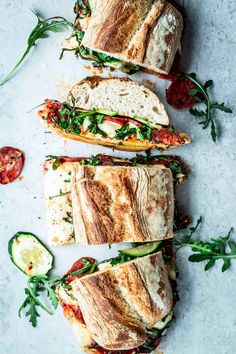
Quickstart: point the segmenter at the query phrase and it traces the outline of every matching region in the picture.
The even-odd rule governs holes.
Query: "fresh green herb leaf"
[[[83,268],[73,272],[67,275],[63,278],[65,280],[71,277],[80,275],[86,272],[90,272],[88,273],[90,274],[96,270],[97,266],[97,262],[92,263],[94,264],[89,264],[88,266],[84,267]]]
[[[71,192],[70,191],[66,192],[62,192],[61,188],[60,190],[60,193],[56,195],[52,196],[49,196],[49,200],[51,200],[55,198],[60,196],[64,196],[70,194]]]
[[[189,92],[189,96],[193,97],[196,102],[204,104],[206,107],[205,111],[201,110],[201,111],[191,108],[189,113],[197,117],[205,117],[205,119],[198,124],[202,125],[203,129],[207,129],[210,125],[211,129],[211,136],[213,141],[216,142],[217,138],[217,131],[214,116],[214,109],[220,110],[226,113],[231,113],[233,112],[230,108],[226,107],[224,103],[220,103],[216,102],[217,103],[212,103],[209,95],[208,90],[213,84],[213,80],[207,80],[203,86],[197,78],[195,73],[190,73],[192,74],[181,73],[181,77],[187,78],[194,83],[195,87]]]
[[[50,279],[45,275],[38,276],[34,276],[28,279],[27,284],[27,288],[25,288],[25,293],[26,297],[24,301],[19,310],[19,317],[21,317],[22,310],[27,309],[26,316],[29,316],[29,320],[35,328],[37,324],[37,318],[39,315],[37,308],[38,307],[42,309],[49,314],[52,315],[52,313],[42,302],[39,297],[39,293],[43,292],[45,291],[48,297],[51,301],[53,307],[56,309],[58,305],[58,300],[55,292],[55,288],[61,281],[61,277],[54,277]]]
[[[68,216],[64,217],[63,216],[63,221],[67,222],[71,224],[73,224],[73,220],[72,213],[70,212],[66,212],[66,215]]]
[[[136,134],[136,128],[131,128],[130,129],[129,124],[126,124],[120,128],[116,130],[116,134],[115,138],[119,140],[123,140],[125,138],[134,134]]]
[[[56,157],[53,163],[52,168],[53,170],[57,170],[57,169],[60,165],[60,157]]]
[[[43,39],[48,37],[48,32],[58,32],[63,31],[69,26],[73,27],[73,24],[64,18],[60,16],[58,16],[46,19],[47,20],[42,20],[39,15],[36,13],[35,14],[37,17],[37,24],[30,34],[28,38],[27,44],[27,48],[23,55],[19,61],[7,76],[3,78],[0,82],[0,85],[2,85],[12,77],[16,72],[30,51],[33,46],[35,46],[36,42],[40,39]]]
[[[218,103],[214,103],[213,102],[212,107],[218,109],[227,113],[233,113],[233,112],[230,108],[226,107],[224,103],[220,104]]]
[[[175,239],[174,243],[177,247],[177,250],[183,247],[190,247],[194,254],[190,255],[188,259],[192,262],[199,262],[208,261],[205,267],[206,271],[213,267],[218,259],[223,261],[222,272],[223,272],[229,269],[231,265],[231,261],[236,258],[236,242],[231,239],[230,238],[233,230],[232,227],[226,236],[221,236],[216,239],[211,238],[211,241],[207,241],[205,242],[198,239],[193,241],[192,237],[198,228],[203,218],[199,218],[195,227],[190,228],[190,233],[186,235],[181,239]]]
[[[77,0],[75,4],[75,6],[74,10],[77,15],[78,18],[83,18],[85,16],[90,16],[91,14],[91,9],[88,1],[81,0]]]

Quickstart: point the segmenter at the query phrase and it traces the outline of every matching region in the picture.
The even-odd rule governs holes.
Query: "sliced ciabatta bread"
[[[114,350],[128,350],[136,348],[142,345],[146,342],[148,335],[147,330],[156,328],[158,322],[164,318],[172,311],[173,301],[172,290],[161,251],[153,254],[120,264],[114,266],[110,266],[101,271],[96,271],[92,274],[75,276],[70,277],[69,272],[66,279],[68,279],[70,288],[61,286],[58,291],[60,302],[64,310],[65,315],[75,328],[76,318],[78,327],[80,322],[83,328],[83,332],[86,338],[82,338],[84,349],[95,348]],[[90,258],[83,260],[89,264]],[[71,269],[75,270],[72,274],[76,273],[74,265]]]
[[[81,46],[94,50],[96,52],[104,53],[114,58],[156,71],[156,72],[168,74],[172,65],[177,50],[180,46],[180,40],[183,28],[183,20],[182,16],[176,8],[171,4],[164,0],[96,0],[93,5],[91,14],[87,25],[83,29],[82,20],[84,15],[79,16],[79,27],[84,31],[84,35]]]
[[[125,166],[82,166],[79,164],[74,164],[71,177],[71,188],[75,239],[78,244],[111,244],[125,242],[144,242],[168,239],[173,237],[174,209],[174,203],[173,180],[171,170],[162,166],[127,167]]]
[[[169,118],[165,109],[158,96],[149,89],[127,78],[103,78],[96,76],[93,77],[88,77],[75,85],[74,85],[69,94],[67,100],[70,105],[75,102],[76,107],[88,110],[92,110],[94,108],[116,112],[121,116],[124,116],[132,118],[139,117],[152,124],[153,126],[158,125],[169,125]]]
[[[54,100],[45,100],[45,105],[39,112],[39,116],[42,123],[46,125],[50,130],[64,137],[93,144],[97,144],[115,148],[119,150],[134,151],[142,151],[150,149],[168,150],[189,143],[191,139],[184,133],[177,133],[172,126],[168,125],[169,120],[164,108],[158,97],[150,90],[143,86],[128,79],[116,78],[105,79],[98,77],[88,77],[75,85],[69,93],[67,101],[62,103]]]

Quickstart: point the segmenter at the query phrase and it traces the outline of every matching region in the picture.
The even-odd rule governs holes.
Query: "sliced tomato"
[[[0,184],[8,184],[14,181],[20,174],[22,170],[24,163],[24,154],[21,150],[11,147],[6,146],[8,147],[4,147],[0,148]]]
[[[79,275],[73,276],[70,277],[69,275],[74,272],[82,269],[86,267],[95,263],[97,261],[93,258],[89,257],[82,257],[74,263],[70,269],[69,269],[65,275],[66,277],[67,275],[66,280],[68,282],[72,282],[74,279],[83,277],[83,276],[88,274],[88,272],[85,272]]]
[[[60,163],[71,162],[80,162],[87,159],[85,158],[87,157],[73,157],[61,156],[60,159]]]
[[[131,123],[137,126],[138,127],[142,125],[142,124],[130,118],[124,117],[118,117],[104,116],[104,120],[113,122],[122,125],[120,126],[124,126],[126,124]]]
[[[166,91],[167,102],[173,107],[177,109],[182,109],[192,107],[195,103],[196,105],[196,101],[194,98],[189,95],[189,92],[196,87],[194,83],[190,80],[187,78],[182,78],[178,75],[172,82],[168,89]]]
[[[63,108],[62,107],[62,104],[59,102],[54,100],[46,99],[45,102],[45,107],[50,110],[59,109]]]
[[[83,324],[85,324],[84,318],[79,306],[76,306],[71,304],[67,304],[63,302],[62,301],[61,305],[63,309],[63,314],[64,312],[65,317],[70,319],[71,316],[75,316],[77,320]]]
[[[54,122],[56,121],[54,120],[60,119],[60,111],[58,111],[62,108],[62,104],[60,102],[52,100],[46,99],[45,102],[43,109],[38,111],[39,116],[42,117],[47,120],[47,123],[50,124]]]
[[[178,132],[173,132],[166,128],[163,128],[159,130],[154,130],[152,133],[152,138],[157,142],[162,143],[168,145],[174,146],[178,146],[182,144],[183,143],[181,138]]]

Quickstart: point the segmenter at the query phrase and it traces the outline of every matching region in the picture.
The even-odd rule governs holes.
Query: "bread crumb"
[[[91,70],[91,66],[87,65],[84,65],[84,68],[88,70]]]
[[[18,177],[19,181],[22,181],[24,178],[24,176],[20,176]]]

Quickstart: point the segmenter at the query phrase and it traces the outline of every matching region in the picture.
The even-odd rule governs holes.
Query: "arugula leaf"
[[[215,239],[213,238],[209,241],[193,240],[191,236],[195,233],[202,221],[201,217],[197,222],[195,227],[190,228],[190,233],[182,237],[182,239],[175,239],[174,243],[177,247],[177,251],[181,248],[186,247],[190,247],[194,253],[187,258],[191,262],[198,262],[208,261],[205,266],[205,271],[206,271],[213,267],[217,260],[223,260],[222,273],[229,269],[231,265],[231,261],[236,258],[236,242],[231,239],[230,238],[233,230],[232,227],[226,236],[221,236]]]
[[[213,114],[213,109],[217,109],[226,113],[234,113],[230,108],[226,107],[224,103],[212,103],[209,95],[208,90],[213,84],[213,80],[208,80],[202,85],[197,78],[196,74],[194,73],[189,74],[185,73],[181,73],[181,76],[187,78],[195,84],[195,88],[193,88],[188,94],[198,103],[203,103],[206,107],[206,111],[191,108],[189,113],[197,117],[205,117],[205,119],[198,124],[202,125],[203,129],[207,129],[210,125],[211,129],[211,136],[213,141],[216,142],[217,138],[217,131],[215,121]]]
[[[46,32],[58,32],[63,31],[69,26],[73,27],[73,24],[67,20],[63,17],[59,16],[52,17],[45,20],[42,20],[38,14],[34,13],[36,15],[37,19],[37,24],[30,34],[27,41],[27,48],[19,61],[7,76],[6,76],[0,81],[0,85],[2,85],[12,77],[18,69],[21,64],[30,51],[32,47],[36,44],[37,40],[46,38],[48,37],[48,33]]]
[[[122,128],[116,130],[116,134],[115,138],[119,140],[123,140],[124,138],[134,134],[136,134],[136,128],[131,128],[130,129],[129,124],[125,124],[125,125],[121,127]]]
[[[50,279],[45,275],[41,275],[39,276],[34,276],[29,278],[27,282],[27,287],[25,290],[26,297],[20,308],[18,313],[20,318],[23,309],[28,309],[24,315],[29,316],[29,320],[35,328],[37,324],[37,317],[39,317],[39,314],[36,307],[39,307],[52,316],[52,312],[43,304],[39,298],[39,293],[46,290],[48,298],[50,299],[55,310],[58,305],[58,300],[56,294],[54,290],[56,285],[58,285],[61,281],[61,277],[54,277]]]

